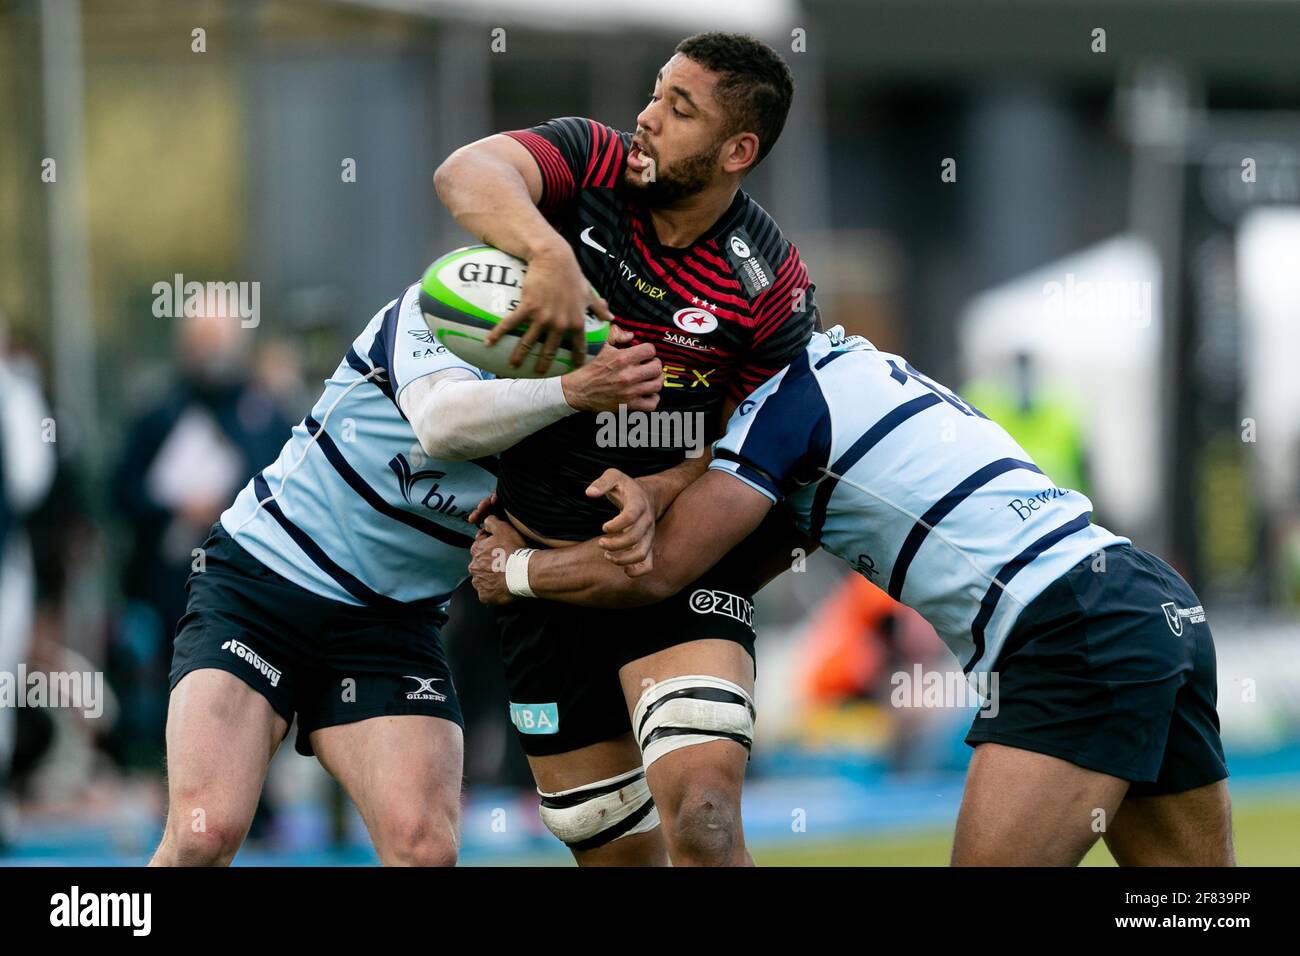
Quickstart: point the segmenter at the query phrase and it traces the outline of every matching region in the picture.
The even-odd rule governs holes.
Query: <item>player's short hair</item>
[[[722,32],[706,32],[687,37],[674,50],[720,76],[715,95],[728,115],[728,135],[746,131],[756,133],[759,143],[757,155],[751,169],[765,157],[780,136],[793,99],[794,81],[788,66],[777,52],[764,42],[745,34]]]

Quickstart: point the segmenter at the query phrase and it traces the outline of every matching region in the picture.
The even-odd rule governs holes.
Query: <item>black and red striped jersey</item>
[[[632,136],[586,118],[566,117],[507,134],[526,147],[539,165],[544,185],[539,209],[571,245],[587,278],[607,302],[618,324],[655,347],[665,370],[658,412],[704,413],[711,436],[717,433],[724,399],[739,401],[801,353],[819,322],[808,272],[797,251],[762,207],[741,190],[714,226],[687,248],[666,247],[658,242],[648,211],[627,189],[618,188]],[[547,427],[501,454],[498,495],[503,506],[540,536],[570,540],[593,538],[616,510],[607,501],[586,499],[584,489],[608,467],[636,477],[667,469],[683,460],[683,447],[602,447],[596,415],[579,413]]]

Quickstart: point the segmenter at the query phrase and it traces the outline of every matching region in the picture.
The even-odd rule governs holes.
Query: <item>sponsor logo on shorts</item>
[[[233,639],[227,641],[221,646],[221,650],[228,650],[234,655],[247,662],[268,680],[272,687],[277,687],[281,677],[281,670],[269,663],[244,643]]]
[[[753,606],[751,602],[737,595],[727,592],[697,588],[690,597],[689,604],[692,611],[700,614],[715,613],[730,617],[753,629]]]
[[[1178,608],[1175,602],[1165,602],[1161,606],[1170,629],[1177,636],[1182,636],[1184,628],[1184,621],[1194,624],[1202,623],[1207,619],[1202,605],[1186,608]]]
[[[519,732],[525,734],[547,735],[558,733],[559,728],[558,707],[557,703],[522,704],[510,702],[510,719]]]
[[[403,675],[408,679],[416,681],[419,687],[405,695],[407,700],[425,700],[442,702],[447,700],[447,696],[434,689],[431,685],[445,679],[435,678],[423,678],[411,675]]]

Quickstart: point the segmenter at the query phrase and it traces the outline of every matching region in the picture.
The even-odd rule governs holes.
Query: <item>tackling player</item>
[[[169,803],[164,834],[151,865],[214,865],[230,863],[248,831],[270,760],[297,716],[297,751],[317,757],[355,801],[383,864],[453,864],[457,856],[462,757],[462,716],[439,636],[449,596],[465,578],[465,556],[475,530],[465,518],[496,480],[494,454],[528,433],[583,410],[654,407],[663,372],[650,345],[620,349],[631,337],[615,329],[609,344],[584,369],[546,380],[491,380],[435,343],[423,318],[416,284],[374,316],[349,349],[310,414],[295,428],[277,460],[254,477],[220,518],[187,585],[188,603],[175,640],[166,738]]]
[[[543,368],[567,334],[580,332],[588,307],[653,345],[663,364],[664,386],[656,415],[707,423],[708,437],[717,434],[728,408],[801,352],[817,319],[812,286],[798,253],[762,208],[740,189],[741,180],[776,144],[793,96],[793,80],[779,54],[757,40],[735,34],[707,33],[685,39],[659,72],[633,134],[572,116],[486,138],[452,153],[434,175],[438,194],[457,220],[475,236],[530,263],[517,310],[487,337],[492,341],[521,320],[530,324],[514,354],[518,362],[540,338]],[[700,585],[732,596],[731,610],[699,614],[677,599],[633,612],[595,611],[546,602],[519,602],[497,612],[513,718],[542,796],[542,819],[583,864],[662,862],[663,846],[650,824],[656,803],[673,863],[731,864],[748,862],[740,819],[740,797],[754,719],[752,585],[743,562],[722,563]],[[660,516],[679,490],[705,469],[706,458],[683,461],[683,447],[632,447],[632,440],[603,441],[594,416],[575,416],[532,435],[502,455],[497,498],[514,526],[536,544],[561,548],[625,525],[607,525],[615,508],[587,489],[610,467],[638,480]],[[647,714],[641,735],[632,735],[629,714]],[[633,566],[644,554],[631,550],[615,560]]]
[[[509,525],[490,517],[472,552],[473,581],[486,604],[523,594],[608,607],[657,601],[677,591],[702,610],[717,597],[690,584],[763,520],[775,502],[785,499],[801,532],[928,619],[970,675],[996,670],[997,715],[976,718],[966,740],[974,748],[951,856],[955,864],[1074,865],[1102,834],[1120,865],[1229,865],[1233,863],[1227,771],[1219,735],[1214,647],[1202,604],[1184,580],[1164,562],[1090,522],[1091,503],[1078,492],[1055,486],[1001,427],[897,357],[837,328],[814,336],[806,352],[741,403],[715,450],[709,473],[679,495],[656,530],[652,571],[632,578],[603,558],[599,542],[526,555],[508,576],[493,569],[494,551],[516,552],[524,543]]]

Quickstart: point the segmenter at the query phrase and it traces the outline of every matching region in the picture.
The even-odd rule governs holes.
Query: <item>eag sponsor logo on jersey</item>
[[[232,639],[222,643],[221,649],[229,652],[248,663],[264,677],[268,680],[272,687],[277,687],[282,675],[279,669],[262,658],[247,645],[239,641]]]
[[[410,356],[414,359],[428,358],[448,353],[446,347],[437,343],[433,332],[427,329],[423,330],[411,329],[407,333],[419,342],[424,343],[425,347],[413,349]]]

